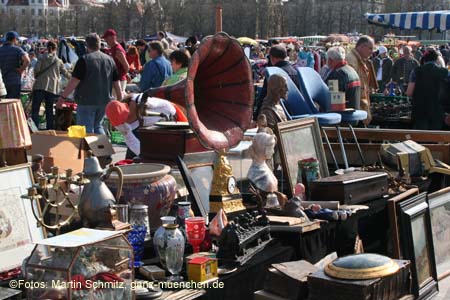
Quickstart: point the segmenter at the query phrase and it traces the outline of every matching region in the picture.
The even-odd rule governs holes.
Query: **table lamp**
[[[14,150],[23,149],[32,145],[30,134],[22,105],[19,99],[3,99],[0,103],[0,154],[0,167],[6,166],[6,155],[8,150]]]

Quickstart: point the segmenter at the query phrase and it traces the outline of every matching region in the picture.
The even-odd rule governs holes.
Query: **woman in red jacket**
[[[130,66],[129,71],[131,73],[137,73],[141,72],[142,68],[141,64],[140,63],[140,59],[139,52],[135,46],[130,46],[126,54],[126,58],[129,65]]]

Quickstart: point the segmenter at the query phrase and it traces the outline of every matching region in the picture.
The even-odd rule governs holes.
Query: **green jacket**
[[[186,78],[187,76],[187,68],[181,68],[176,72],[166,79],[165,80],[162,84],[162,86],[165,86],[174,84]]]

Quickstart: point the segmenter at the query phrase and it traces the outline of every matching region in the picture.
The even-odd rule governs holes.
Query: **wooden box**
[[[141,151],[140,156],[144,162],[154,162],[165,163],[171,165],[177,165],[177,157],[182,156],[186,153],[208,151],[200,143],[194,132],[189,129],[168,129],[155,126],[145,127],[138,130],[139,139],[141,144]]]
[[[338,201],[342,204],[356,204],[380,198],[388,192],[388,177],[386,173],[382,172],[366,172],[356,171],[340,175],[339,175],[322,178],[309,184],[311,199],[311,201]]]
[[[350,280],[338,279],[328,276],[322,269],[310,275],[308,279],[309,296],[308,300],[397,300],[404,296],[410,294],[410,261],[404,260],[394,260],[400,267],[399,271],[389,276],[375,279],[361,280]]]
[[[306,261],[298,261],[275,264],[270,268],[264,284],[264,290],[290,300],[303,300],[307,299],[308,295],[307,276],[317,271],[318,268]]]

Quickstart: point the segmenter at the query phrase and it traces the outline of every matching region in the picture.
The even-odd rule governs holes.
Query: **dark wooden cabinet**
[[[169,129],[153,126],[151,127],[146,127],[139,129],[138,133],[141,145],[141,152],[140,156],[144,162],[154,162],[165,163],[171,165],[177,165],[177,156],[182,156],[186,153],[209,151],[200,144],[199,140],[193,131],[189,129]]]
[[[319,180],[309,183],[310,193],[312,201],[338,201],[342,204],[356,204],[380,198],[388,192],[388,177],[386,173],[382,172],[366,172],[356,171],[340,175],[332,176],[319,179]]]

